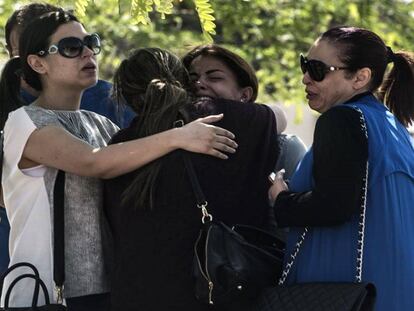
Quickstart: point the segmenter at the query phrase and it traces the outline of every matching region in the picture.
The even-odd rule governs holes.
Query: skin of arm
[[[184,149],[188,151],[207,154],[223,159],[227,159],[227,155],[222,152],[234,153],[238,145],[233,141],[234,135],[230,132],[221,128],[206,124],[220,120],[224,115],[217,115],[198,119],[184,126],[132,141],[111,145],[101,148],[95,148],[61,128],[53,126],[47,126],[32,133],[27,141],[19,167],[23,169],[41,164],[63,170],[67,172],[83,176],[97,177],[107,179],[132,171],[176,149]]]

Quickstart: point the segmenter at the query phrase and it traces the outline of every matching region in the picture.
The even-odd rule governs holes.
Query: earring
[[[241,97],[240,101],[244,103],[245,101],[246,103],[247,99],[244,95],[243,97]]]

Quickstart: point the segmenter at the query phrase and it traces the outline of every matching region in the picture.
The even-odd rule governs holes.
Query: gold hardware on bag
[[[207,217],[208,221],[212,221],[213,220],[213,216],[212,215],[208,213],[207,207],[208,203],[207,201],[203,202],[205,203],[199,204],[196,206],[201,209],[202,213],[202,223],[204,224],[206,220]]]
[[[55,288],[57,295],[57,303],[59,304],[63,304],[63,286],[59,287],[61,286],[55,286]]]
[[[210,281],[208,285],[209,287],[209,303],[210,305],[214,305],[214,303],[212,299],[212,294],[213,286],[214,286],[213,282]]]

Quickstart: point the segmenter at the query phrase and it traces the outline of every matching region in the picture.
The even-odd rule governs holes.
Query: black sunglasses
[[[77,57],[81,55],[85,46],[92,50],[94,55],[100,54],[101,49],[101,45],[100,38],[98,34],[92,34],[84,37],[84,39],[82,40],[76,37],[67,37],[62,39],[56,44],[50,45],[47,50],[42,50],[37,53],[40,56],[44,56],[48,54],[54,54],[58,53],[64,57],[69,58],[73,58]]]
[[[327,73],[334,71],[340,70],[349,69],[349,67],[341,67],[331,66],[326,64],[321,61],[315,60],[309,60],[305,57],[302,55],[300,55],[300,64],[302,72],[304,75],[307,71],[308,72],[311,79],[317,82],[319,82],[323,81]]]

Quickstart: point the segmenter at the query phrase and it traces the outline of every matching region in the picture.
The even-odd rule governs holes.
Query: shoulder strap
[[[185,151],[183,154],[184,162],[193,190],[194,193],[196,198],[197,204],[197,206],[203,205],[207,202],[203,192],[199,183],[199,181],[194,169],[192,162],[189,156]]]
[[[65,171],[59,170],[57,174],[55,182],[53,198],[54,204],[54,273],[54,280],[56,287],[58,299],[59,304],[63,299],[63,285],[65,280],[65,276],[64,243],[64,199],[65,177]]]
[[[212,219],[212,215],[208,213],[207,207],[208,203],[202,190],[196,173],[192,162],[189,155],[186,151],[182,151],[184,162],[192,187],[197,202],[197,206],[202,212],[202,222],[204,223],[206,220],[211,221]],[[182,117],[182,119],[174,122],[174,127],[182,127],[185,123],[189,121],[189,116],[186,110],[183,108],[179,110]]]
[[[366,208],[367,196],[368,180],[369,166],[369,162],[367,159],[365,174],[363,181],[363,185],[360,211],[358,227],[358,234],[357,251],[356,266],[355,283],[362,283],[362,272],[363,260],[364,242],[365,222]],[[291,269],[299,253],[309,229],[308,227],[305,227],[303,232],[299,238],[293,250],[278,282],[278,285],[282,285],[284,284]],[[359,112],[360,116],[360,127],[363,134],[368,140],[368,134],[367,130],[366,123],[363,113],[358,107],[352,106],[355,110]]]
[[[3,149],[4,141],[4,133],[2,129],[0,132],[0,183],[1,185],[2,175],[3,159],[4,153]]]

